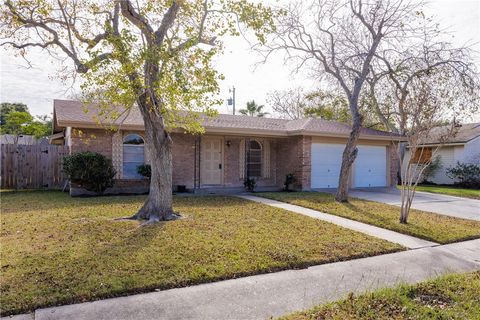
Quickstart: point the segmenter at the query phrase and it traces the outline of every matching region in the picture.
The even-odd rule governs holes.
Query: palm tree
[[[247,102],[247,104],[246,109],[243,109],[239,110],[240,113],[244,115],[261,117],[265,117],[263,116],[270,114],[267,112],[262,112],[264,105],[257,105],[254,100]]]

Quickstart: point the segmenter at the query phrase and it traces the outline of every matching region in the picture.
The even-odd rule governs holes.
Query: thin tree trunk
[[[177,216],[173,213],[172,178],[172,141],[170,136],[164,128],[162,118],[146,106],[140,106],[144,120],[147,146],[151,162],[151,176],[149,194],[143,206],[133,218],[148,220],[149,223],[175,219]]]
[[[356,104],[349,109],[357,111],[355,113],[354,111],[352,130],[343,153],[340,174],[339,179],[339,183],[336,195],[335,200],[339,202],[348,202],[349,179],[351,167],[356,158],[358,152],[357,145],[360,134],[361,127],[362,123],[362,117],[358,111],[358,107],[355,102],[349,102],[354,104]]]

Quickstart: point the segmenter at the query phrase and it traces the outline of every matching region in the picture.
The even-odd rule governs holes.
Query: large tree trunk
[[[151,163],[151,179],[150,183],[149,194],[143,206],[133,218],[148,220],[149,223],[174,219],[178,216],[174,214],[172,204],[173,200],[172,191],[172,141],[170,136],[164,128],[163,119],[156,112],[144,105],[140,105],[145,124],[146,144],[150,157]]]
[[[360,134],[361,127],[363,118],[358,111],[358,107],[356,102],[350,102],[351,105],[350,108],[353,112],[353,119],[352,130],[343,153],[338,187],[337,192],[335,196],[335,200],[339,202],[348,202],[349,179],[351,167],[356,158],[358,152],[357,145]]]

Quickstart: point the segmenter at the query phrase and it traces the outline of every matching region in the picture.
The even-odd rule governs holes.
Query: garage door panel
[[[382,146],[360,146],[358,148],[358,155],[355,161],[354,187],[382,187],[387,185],[386,177],[386,147]]]
[[[311,188],[336,188],[338,185],[338,180],[340,172],[340,168],[342,159],[342,154],[345,146],[341,144],[312,143],[311,162],[312,165],[311,170]]]

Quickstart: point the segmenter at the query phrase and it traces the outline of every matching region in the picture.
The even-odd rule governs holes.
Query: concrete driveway
[[[480,200],[470,199],[444,195],[422,192],[416,192],[412,207],[412,208],[455,217],[480,221]],[[394,188],[384,189],[378,189],[354,189],[349,192],[349,196],[400,206],[401,204],[400,191]]]

